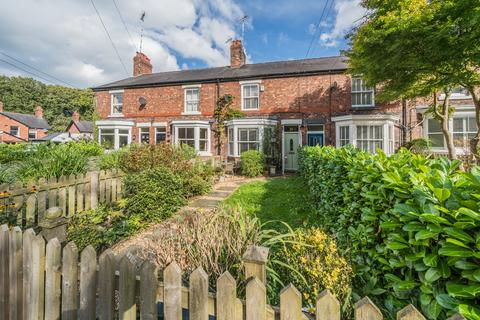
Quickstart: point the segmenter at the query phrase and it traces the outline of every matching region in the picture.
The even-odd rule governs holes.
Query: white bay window
[[[269,129],[277,125],[277,121],[266,119],[235,119],[226,122],[228,143],[228,156],[239,157],[244,152],[250,150],[263,150],[265,133]]]
[[[101,120],[96,122],[96,124],[98,127],[98,142],[107,149],[115,149],[115,150],[128,145],[132,143],[132,126],[135,124],[131,121],[121,121]]]
[[[211,134],[210,123],[207,121],[191,121],[177,120],[172,122],[173,129],[174,135],[174,142],[179,145],[184,144],[188,145],[196,150],[199,154],[204,156],[211,155]]]
[[[379,149],[383,150],[388,155],[393,154],[395,147],[395,134],[394,129],[395,123],[399,120],[397,116],[389,115],[373,114],[375,115],[352,115],[342,116],[331,118],[335,122],[336,132],[336,146],[341,147],[350,144],[362,150],[374,153]]]

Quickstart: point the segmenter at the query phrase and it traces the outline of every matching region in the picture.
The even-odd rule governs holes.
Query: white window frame
[[[259,130],[259,150],[263,150],[263,143],[264,137],[265,127],[271,126],[275,127],[279,123],[275,120],[263,119],[234,119],[226,122],[226,126],[227,130],[233,129],[233,150],[228,151],[229,156],[234,157],[240,157],[238,145],[238,128],[246,129],[249,128],[254,128]]]
[[[389,133],[390,128],[385,129],[383,125],[369,125],[363,124],[361,125],[356,125],[357,136],[356,137],[356,144],[358,148],[364,151],[369,151],[375,153],[377,148],[384,150],[386,149],[385,142],[385,135]],[[366,137],[360,137],[358,136],[360,128],[366,128]],[[380,135],[379,137],[374,136],[378,128]],[[359,147],[360,144],[366,144],[366,148]],[[376,143],[380,144],[380,147],[374,145],[378,144]]]
[[[449,130],[452,134],[452,139],[454,134],[453,125],[453,118],[460,118],[475,117],[474,106],[459,106],[455,108],[455,113],[451,117],[449,121]],[[423,135],[425,139],[429,139],[429,125],[428,120],[433,117],[430,115],[424,115],[426,118],[423,124]],[[438,147],[433,147],[431,148],[433,152],[444,154],[448,153],[446,142],[444,139],[444,148]],[[471,151],[467,143],[467,148],[463,147],[455,147],[457,154],[462,155],[467,154]],[[422,107],[422,111],[424,111]],[[463,133],[466,134],[466,132]]]
[[[134,125],[134,121],[114,120],[100,120],[95,123],[98,128],[98,143],[101,143],[102,130],[107,129],[114,129],[114,142],[113,149],[117,151],[120,147],[120,135],[127,136],[127,145],[130,145],[132,142],[132,129]],[[128,134],[119,134],[119,130],[128,130]]]
[[[162,133],[165,135],[165,139],[162,141],[160,142],[166,142],[167,134],[166,125],[164,126],[156,126],[155,129],[155,134],[154,138],[155,144],[158,144],[159,142],[157,138],[157,134]],[[159,132],[159,129],[163,129],[164,130],[163,132]]]
[[[201,85],[190,85],[181,87],[184,89],[184,112],[181,114],[188,115],[197,115],[201,114],[200,110],[200,106],[201,96],[200,98],[201,92]],[[196,110],[188,110],[187,106],[189,102],[187,98],[187,91],[190,91],[188,90],[193,90],[197,91],[198,95],[198,98],[196,106]]]
[[[247,128],[241,127],[239,127],[235,130],[237,130],[237,138],[238,136],[237,143],[237,149],[239,153],[239,155],[241,155],[240,148],[241,150],[240,145],[243,144],[247,144],[248,148],[247,152],[248,151],[253,150],[259,151],[260,149],[261,142],[260,144],[260,128],[258,127],[245,127]],[[256,134],[257,140],[250,140],[250,131],[256,131]],[[241,131],[246,131],[247,133],[247,139],[245,140],[240,140],[241,138]],[[250,149],[250,144],[256,144],[258,148],[252,149]]]
[[[388,155],[394,154],[395,142],[395,134],[394,130],[395,124],[399,122],[399,117],[395,115],[372,114],[374,115],[352,115],[333,117],[332,120],[335,124],[336,147],[340,147],[340,127],[345,126],[349,126],[349,140],[352,145],[356,147],[357,145],[357,126],[382,126],[383,137],[382,150]]]
[[[464,88],[464,89],[466,93],[451,93],[449,97],[450,100],[467,100],[472,99],[472,97],[467,89]],[[439,98],[440,102],[444,100],[446,96],[445,93],[441,93],[438,98]],[[461,87],[460,85],[459,87]]]
[[[364,80],[359,76],[353,76],[352,78],[351,93],[352,104],[352,108],[373,107],[375,106],[375,88],[373,87],[368,87],[364,84]],[[355,94],[371,94],[372,96],[371,101],[373,102],[370,104],[363,104],[357,105],[353,103],[353,95]],[[355,81],[357,80],[361,81],[360,87],[364,88],[364,90],[354,90],[353,86],[353,82]]]
[[[35,129],[28,129],[28,140],[33,140],[37,139],[37,130]],[[32,138],[30,138],[30,134],[32,133],[35,136]]]
[[[340,127],[339,125],[338,136],[338,147],[342,147],[347,145],[351,143],[350,136],[350,126],[348,125],[341,125]],[[342,129],[346,129],[346,136],[342,135]]]
[[[116,117],[123,116],[124,106],[124,99],[123,101],[124,90],[111,90],[113,91],[109,91],[110,95],[111,104],[110,115],[112,117]],[[120,104],[114,104],[114,95],[120,95],[118,94],[122,95],[122,103]],[[115,106],[121,106],[122,110],[121,112],[114,112],[115,108]]]
[[[140,126],[142,127],[138,127],[138,143],[142,143],[141,139],[142,131],[149,131],[145,133],[148,133],[149,137],[149,143],[147,144],[150,144],[151,140],[150,126]]]
[[[241,88],[241,110],[244,111],[255,111],[260,109],[260,98],[261,86],[261,82],[260,80],[257,80],[253,81],[244,81],[240,82]],[[246,97],[244,94],[244,88],[248,86],[256,86],[257,88],[258,96],[250,96]],[[245,99],[254,99],[256,98],[257,100],[257,108],[245,108]]]
[[[173,138],[175,144],[180,144],[179,137],[179,128],[194,128],[194,147],[197,152],[200,156],[211,156],[211,132],[210,123],[207,121],[188,121],[176,120],[172,122],[173,129],[174,135],[174,140]],[[207,150],[203,151],[200,151],[200,128],[207,129]]]
[[[18,137],[22,136],[20,134],[20,130],[21,130],[20,126],[16,125],[14,126],[10,126],[9,130],[9,134],[12,136]],[[16,127],[17,129],[16,131],[18,132],[15,134],[10,133],[12,132],[12,127]]]

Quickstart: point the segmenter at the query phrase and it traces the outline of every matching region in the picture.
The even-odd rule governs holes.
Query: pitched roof
[[[73,124],[76,126],[80,133],[93,133],[94,131],[94,123],[89,121],[74,121],[72,120],[67,129],[67,132]]]
[[[41,118],[38,118],[34,115],[30,115],[12,112],[0,112],[0,114],[1,114],[10,118],[25,125],[30,128],[41,129],[49,129],[49,126],[45,119]]]
[[[246,64],[239,68],[232,68],[228,66],[211,68],[186,70],[178,71],[156,73],[127,78],[93,88],[94,91],[99,91],[118,88],[124,88],[158,86],[170,84],[178,84],[221,81],[234,80],[264,77],[278,77],[295,75],[325,73],[331,72],[340,73],[347,70],[347,58],[343,56],[337,56],[333,57],[328,57],[308,59],[251,64]]]
[[[62,132],[58,132],[56,133],[52,133],[45,136],[44,137],[35,139],[35,141],[49,141],[55,138],[64,134],[66,133]]]

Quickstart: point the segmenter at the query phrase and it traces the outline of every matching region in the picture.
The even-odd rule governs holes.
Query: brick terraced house
[[[400,101],[380,104],[375,101],[375,89],[366,86],[360,77],[347,74],[347,59],[341,56],[277,62],[246,64],[246,58],[241,41],[235,39],[230,46],[231,66],[192,70],[152,73],[152,65],[149,58],[142,53],[137,53],[134,59],[134,76],[94,88],[100,120],[96,122],[99,130],[99,141],[115,149],[133,142],[153,144],[163,142],[192,145],[202,156],[218,155],[215,136],[214,112],[217,99],[226,94],[234,95],[234,107],[243,112],[245,117],[226,122],[225,142],[219,155],[233,159],[239,157],[242,152],[251,149],[267,150],[278,156],[283,170],[296,170],[298,166],[298,147],[302,145],[329,145],[340,146],[352,144],[362,149],[374,151],[379,148],[391,155],[409,135],[403,134],[401,128],[417,122],[416,101],[409,102],[403,109]]]
[[[34,140],[42,138],[46,136],[49,128],[47,121],[43,117],[43,109],[39,106],[36,107],[34,115],[23,114],[14,112],[10,112],[4,111],[2,102],[0,100],[0,143],[15,143],[30,142]]]

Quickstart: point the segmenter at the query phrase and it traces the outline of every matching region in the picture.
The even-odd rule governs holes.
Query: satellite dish
[[[142,96],[143,97],[139,97],[138,101],[140,105],[141,108],[144,108],[145,107],[147,103],[147,99],[146,98]]]

